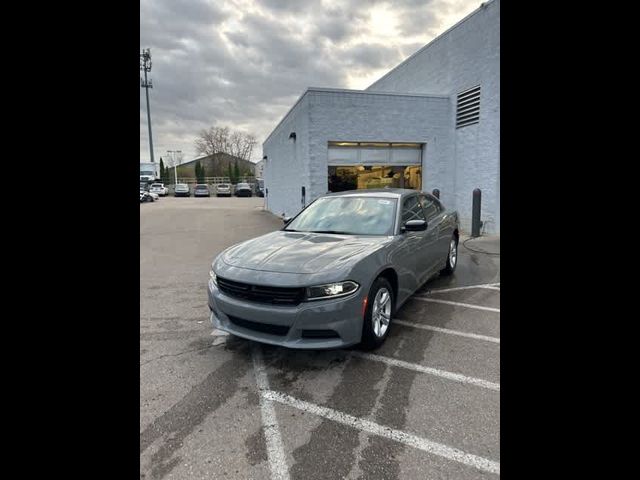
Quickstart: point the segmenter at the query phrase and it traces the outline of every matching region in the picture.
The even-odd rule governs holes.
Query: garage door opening
[[[336,192],[359,189],[392,188],[407,188],[421,190],[421,180],[422,178],[420,166],[369,166],[361,165],[356,167],[350,166],[329,166],[328,190],[331,192]]]
[[[328,169],[328,192],[335,192],[358,189],[391,188],[407,188],[421,190],[422,186],[422,158],[423,144],[417,143],[352,142],[329,142]]]

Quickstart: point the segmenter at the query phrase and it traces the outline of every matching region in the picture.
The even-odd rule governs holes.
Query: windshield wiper
[[[309,233],[317,233],[336,234],[352,234],[349,232],[340,231],[332,230],[322,230],[320,231],[309,231]]]

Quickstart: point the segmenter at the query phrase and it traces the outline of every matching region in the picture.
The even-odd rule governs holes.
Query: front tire
[[[458,240],[454,234],[450,242],[449,251],[447,256],[445,268],[440,271],[441,275],[448,276],[452,274],[455,270],[457,265],[458,255]]]
[[[374,282],[370,290],[367,301],[367,307],[365,312],[362,335],[361,346],[364,350],[371,350],[380,347],[384,342],[388,334],[395,308],[395,300],[392,287],[387,279],[383,277],[379,277]]]

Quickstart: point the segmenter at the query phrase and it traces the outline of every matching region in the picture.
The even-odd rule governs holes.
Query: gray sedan
[[[406,189],[381,189],[343,192],[320,197],[291,220],[286,219],[283,229],[233,246],[220,253],[213,262],[208,283],[208,302],[214,327],[244,338],[285,347],[315,349],[344,347],[357,344],[369,350],[383,344],[392,326],[395,311],[430,278],[438,274],[450,275],[455,270],[459,232],[457,212],[445,208],[438,199],[428,194]]]

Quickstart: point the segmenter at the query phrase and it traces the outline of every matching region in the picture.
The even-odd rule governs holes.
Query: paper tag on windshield
[[[391,204],[391,201],[387,200],[378,200],[378,203],[385,205],[387,205]]]

